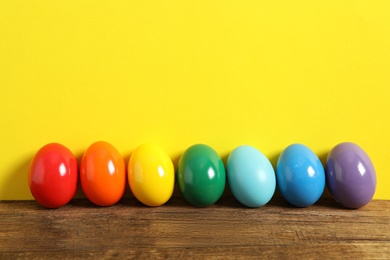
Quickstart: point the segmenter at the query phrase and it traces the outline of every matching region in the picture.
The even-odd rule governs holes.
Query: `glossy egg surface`
[[[151,144],[144,144],[135,149],[131,156],[128,167],[128,179],[131,190],[134,196],[142,203],[149,206],[159,206],[165,203],[169,200],[173,193],[175,176],[173,163],[167,153],[158,146]]]
[[[229,186],[235,198],[243,204],[249,207],[259,207],[264,205],[269,202],[275,192],[276,182],[274,170],[270,162],[265,155],[255,148],[247,145],[236,147],[230,154],[227,161],[227,174]]]
[[[348,208],[359,208],[369,203],[372,199],[375,193],[376,187],[376,173],[372,162],[366,152],[356,144],[350,142],[347,142],[336,145],[328,154],[326,166],[326,173],[327,185],[330,192],[339,203]]]
[[[301,144],[294,144],[287,147],[281,154],[278,160],[276,169],[277,183],[279,189],[283,197],[291,204],[297,207],[307,207],[315,203],[322,196],[325,186],[325,174],[323,166],[318,157],[307,147]]]
[[[57,143],[51,143],[42,147],[35,155],[31,164],[28,176],[28,180],[30,191],[37,202],[48,208],[56,208],[66,205],[73,197],[77,188],[78,176],[77,161],[75,157],[69,149],[62,145]]]
[[[87,198],[93,203],[100,206],[111,206],[120,200],[125,190],[126,182],[125,162],[119,152],[110,144],[103,141],[95,142],[87,149],[82,158],[80,169],[80,178],[82,189]]]
[[[217,201],[223,193],[226,182],[226,175],[224,165],[218,154],[209,146],[202,144],[197,144],[188,148],[182,155],[179,161],[177,176],[178,186],[183,197],[192,205],[203,207],[211,205]]]

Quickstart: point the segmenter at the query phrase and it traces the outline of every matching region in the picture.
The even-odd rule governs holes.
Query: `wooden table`
[[[65,207],[54,210],[48,210],[41,207],[34,201],[26,201],[0,202],[0,259],[19,258],[105,258],[122,257],[139,259],[152,258],[193,258],[218,257],[222,259],[242,257],[262,258],[332,258],[390,258],[390,201],[377,200],[358,210],[344,209],[331,199],[322,199],[315,205],[308,208],[293,208],[280,198],[275,198],[266,206],[256,209],[245,208],[232,197],[227,195],[214,205],[207,208],[196,208],[189,205],[180,197],[174,197],[164,206],[153,208],[143,206],[133,198],[128,198],[113,206],[104,208],[95,206],[86,200],[75,200]]]

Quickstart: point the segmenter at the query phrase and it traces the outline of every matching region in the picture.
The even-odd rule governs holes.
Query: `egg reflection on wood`
[[[327,185],[329,190],[336,200],[344,206],[348,208],[359,208],[369,203],[374,195],[376,187],[376,173],[371,160],[364,150],[354,143],[346,142],[337,145],[331,150],[327,157],[326,170]]]

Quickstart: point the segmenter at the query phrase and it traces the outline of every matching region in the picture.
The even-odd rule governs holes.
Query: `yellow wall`
[[[39,0],[25,1],[1,0],[0,8],[0,199],[32,199],[27,184],[27,173],[30,161],[37,150],[47,142],[61,142],[80,157],[90,144],[98,140],[105,140],[113,144],[128,159],[133,149],[144,142],[153,142],[163,147],[176,162],[183,151],[192,144],[200,142],[212,145],[223,158],[238,145],[249,144],[261,150],[275,163],[279,154],[287,145],[297,142],[307,145],[324,161],[329,150],[340,141],[352,141],[358,143],[370,156],[376,168],[378,183],[375,199],[389,199],[390,141],[390,1],[356,0],[306,1],[233,1],[217,0],[187,1],[125,1],[79,0],[59,1]]]

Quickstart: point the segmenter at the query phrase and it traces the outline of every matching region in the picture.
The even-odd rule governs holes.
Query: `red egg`
[[[75,157],[69,149],[62,145],[57,143],[51,143],[42,147],[35,155],[31,164],[28,176],[28,181],[31,193],[37,202],[48,208],[58,208],[68,203],[73,197],[77,188],[78,176],[77,161]]]

